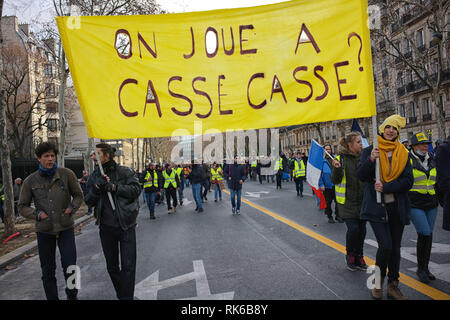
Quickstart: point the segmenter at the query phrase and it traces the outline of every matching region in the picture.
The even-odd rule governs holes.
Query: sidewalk
[[[0,269],[2,269],[8,265],[19,260],[24,257],[24,255],[28,254],[34,251],[37,247],[37,240],[35,240],[31,242],[7,254],[3,256],[0,256]],[[76,220],[74,226],[76,227],[92,218],[93,218],[93,215],[84,215]]]

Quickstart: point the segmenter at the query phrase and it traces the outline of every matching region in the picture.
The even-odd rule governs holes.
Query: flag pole
[[[324,151],[326,154],[327,155],[333,160],[336,158],[332,156],[324,149]],[[311,139],[314,141],[315,141],[320,147],[325,148],[319,144],[315,139]]]
[[[104,176],[105,175],[103,167],[101,163],[100,158],[98,153],[97,148],[94,148],[95,155],[97,160],[97,163],[99,167],[102,176]],[[116,209],[111,193],[108,190],[107,194],[113,210],[115,211]]]
[[[376,115],[374,115],[372,116],[373,136],[373,148],[378,148],[378,142],[377,135],[378,137],[377,126]],[[376,161],[375,168],[376,182],[380,182],[380,175],[379,158],[377,158]],[[377,191],[376,193],[377,197],[377,203],[381,203],[381,193]]]

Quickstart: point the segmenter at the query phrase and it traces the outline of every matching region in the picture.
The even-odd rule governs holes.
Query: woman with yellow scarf
[[[400,129],[404,127],[407,120],[399,115],[391,115],[379,127],[378,148],[369,147],[363,150],[357,170],[357,176],[362,181],[367,182],[364,192],[360,218],[364,220],[368,220],[373,230],[378,243],[376,262],[380,277],[376,278],[376,284],[372,291],[372,298],[381,300],[383,296],[383,283],[388,269],[387,297],[391,299],[400,300],[408,299],[401,292],[399,288],[400,249],[404,226],[409,224],[410,205],[408,193],[412,186],[414,181],[411,164],[408,160],[408,150],[398,141]],[[375,167],[377,158],[379,158],[380,168],[380,182],[375,182]],[[376,192],[381,192],[381,203],[377,203]]]

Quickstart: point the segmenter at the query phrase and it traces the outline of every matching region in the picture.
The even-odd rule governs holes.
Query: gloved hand
[[[111,182],[110,182],[106,183],[106,184],[103,189],[105,190],[103,191],[114,193],[112,192],[116,192],[116,190],[117,186]]]
[[[98,178],[97,176],[94,183],[102,192],[107,184],[107,181],[105,177],[103,176],[99,176]]]

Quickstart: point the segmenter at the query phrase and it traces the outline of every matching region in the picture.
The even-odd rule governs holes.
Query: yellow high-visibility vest
[[[151,175],[151,174],[148,170],[147,173],[145,177],[144,189],[147,188],[154,186],[154,187],[158,187],[158,179],[156,171],[154,171],[154,176],[152,180],[153,181],[147,181]]]
[[[164,188],[168,188],[169,184],[172,184],[174,188],[177,188],[176,178],[176,174],[175,170],[172,169],[171,172],[170,177],[167,173],[165,169],[163,172],[163,176],[165,180]]]
[[[218,181],[223,180],[223,178],[220,174],[221,171],[222,173],[222,169],[219,167],[218,166],[217,171],[212,168],[211,169],[211,175],[212,173],[211,181],[215,181],[217,179]]]
[[[297,160],[294,160],[294,173],[293,171],[294,178],[302,177],[306,176],[306,169],[303,160],[300,160],[300,167]]]
[[[0,194],[1,192],[0,199],[1,201],[5,201],[4,187],[3,185],[0,189]]]
[[[345,204],[346,192],[346,180],[345,169],[346,168],[342,167],[343,171],[343,177],[340,183],[339,184],[335,184],[335,190],[336,202],[341,204]],[[340,161],[340,156],[337,156],[335,160]]]
[[[427,177],[426,173],[413,167],[413,169],[414,183],[412,187],[409,191],[413,192],[417,192],[423,194],[427,194],[434,195],[436,194],[434,186],[435,186],[436,180],[436,175],[437,173],[436,168],[432,168],[429,173],[429,177]],[[413,165],[413,161],[410,157],[410,161],[411,165]]]

